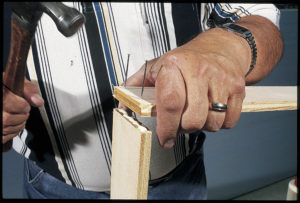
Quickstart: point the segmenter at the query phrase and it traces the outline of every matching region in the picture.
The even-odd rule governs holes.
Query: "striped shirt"
[[[113,86],[120,84],[124,81],[127,57],[130,53],[128,77],[137,71],[145,61],[158,57],[168,51],[184,44],[192,39],[200,33],[220,24],[237,21],[241,17],[249,15],[260,15],[266,17],[279,27],[280,12],[273,4],[267,4],[187,3],[155,3],[67,2],[66,5],[76,8],[86,16],[86,23],[74,36],[66,38],[58,31],[53,21],[47,15],[43,15],[38,25],[33,43],[29,52],[27,63],[27,77],[37,85],[46,104],[39,109],[33,108],[25,129],[14,139],[13,148],[27,158],[34,160],[44,170],[62,181],[79,189],[95,191],[109,191],[110,187],[112,121],[112,109],[117,106],[116,101],[112,98]],[[166,150],[160,147],[155,131],[155,118],[137,118],[153,131],[150,171],[150,179],[154,180],[162,177],[170,172],[190,154],[196,139],[192,135],[184,134],[178,135],[175,145],[172,149]]]

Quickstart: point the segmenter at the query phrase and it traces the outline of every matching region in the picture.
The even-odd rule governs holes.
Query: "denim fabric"
[[[206,199],[206,184],[205,171],[203,161],[203,152],[202,147],[191,154],[171,173],[162,181],[149,185],[148,196],[148,200],[155,199],[165,200],[169,199],[176,200],[182,199],[183,200],[201,200]],[[108,199],[110,198],[108,193],[102,192],[84,191],[71,186],[57,179],[44,171],[40,168],[31,160],[25,159],[24,192],[24,198],[35,199]]]
[[[176,168],[170,175],[166,180],[160,183],[155,186],[150,186],[148,192],[148,199],[159,200],[206,200],[207,198],[206,178],[204,165],[203,160],[202,147],[201,150],[202,151],[198,150],[194,153],[190,155],[178,166]]]
[[[33,199],[110,199],[109,194],[102,192],[98,192],[86,191],[78,189],[63,182],[57,179],[51,175],[45,172],[40,168],[31,160],[25,159],[24,189],[24,198]]]

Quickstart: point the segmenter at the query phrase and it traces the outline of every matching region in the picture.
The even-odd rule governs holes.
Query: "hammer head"
[[[67,37],[71,36],[76,33],[81,26],[85,23],[85,17],[80,12],[73,8],[67,6],[60,2],[11,2],[12,9],[13,13],[13,17],[18,21],[20,25],[27,29],[35,29],[37,23],[41,16],[44,12],[48,14],[52,19],[55,23],[58,29],[63,35]]]

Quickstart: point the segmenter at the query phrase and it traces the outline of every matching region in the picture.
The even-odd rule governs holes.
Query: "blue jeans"
[[[148,194],[148,199],[159,199],[163,200],[168,199],[176,199],[193,200],[206,199],[206,184],[205,171],[203,163],[203,159],[202,148],[197,150],[186,158],[186,159],[161,181],[150,183]],[[24,198],[35,199],[110,199],[109,193],[88,191],[81,190],[69,185],[57,179],[40,168],[31,160],[25,159],[24,191]]]

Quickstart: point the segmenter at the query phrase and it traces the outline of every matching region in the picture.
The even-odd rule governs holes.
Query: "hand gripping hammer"
[[[79,28],[85,23],[85,17],[80,12],[73,8],[67,6],[60,2],[11,2],[12,13],[11,20],[11,34],[10,49],[5,74],[3,80],[4,85],[11,91],[19,96],[23,96],[25,75],[26,61],[31,43],[34,36],[37,24],[44,12],[50,16],[55,23],[58,29],[64,36],[69,37],[76,33]],[[3,151],[8,151],[12,145],[12,139],[3,145]]]

